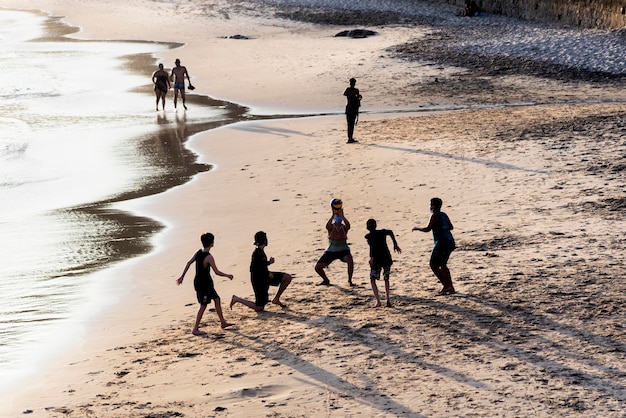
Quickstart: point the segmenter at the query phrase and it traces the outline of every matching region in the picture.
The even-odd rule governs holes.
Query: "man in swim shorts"
[[[189,75],[185,66],[180,65],[180,60],[176,58],[175,62],[175,66],[172,70],[170,77],[174,80],[174,101],[175,109],[177,106],[177,101],[179,92],[183,103],[184,110],[188,110],[185,103],[185,76],[191,86]]]

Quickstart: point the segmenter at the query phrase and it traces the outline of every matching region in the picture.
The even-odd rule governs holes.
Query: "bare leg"
[[[193,330],[192,329],[192,334],[197,336],[202,335],[206,335],[206,332],[202,331],[199,330],[199,328],[200,322],[206,309],[207,305],[203,304],[202,306],[201,304],[197,314],[196,319]]]
[[[239,303],[244,305],[256,311],[262,311],[265,309],[262,307],[258,307],[255,303],[239,297],[235,295],[233,295],[231,299],[230,306],[230,310],[237,303]]]
[[[385,284],[386,298],[386,306],[388,307],[392,307],[390,300],[390,287],[389,276],[387,275],[384,280]]]
[[[381,306],[381,303],[378,288],[376,283],[376,279],[372,277],[371,280],[371,284],[373,292],[377,302],[374,306],[375,308]]]
[[[220,321],[221,327],[223,329],[228,327],[234,325],[234,324],[226,322],[223,315],[221,307],[221,302],[220,298],[213,298],[215,309]]]
[[[431,269],[440,282],[444,287],[446,286],[445,279],[442,275],[442,273],[440,267],[431,264]]]
[[[282,281],[276,294],[272,301],[272,303],[278,305],[282,307],[286,307],[285,306],[280,300],[280,298],[284,291],[288,286],[291,282],[292,278],[290,274],[285,274],[283,277]]]
[[[176,109],[177,107],[178,93],[179,89],[175,88],[174,91],[174,105]]]
[[[450,272],[447,266],[442,266],[441,269],[441,273],[443,280],[444,287],[443,291],[447,293],[455,293],[455,291],[454,286],[453,286]]]
[[[322,263],[317,263],[315,266],[315,270],[322,279],[323,279],[321,283],[317,284],[320,285],[330,285],[330,283],[324,270],[324,268],[328,266],[328,264]]]
[[[186,96],[185,90],[182,89],[180,90],[183,106],[186,111],[187,109],[185,102]]]
[[[346,261],[348,265],[348,282],[350,286],[353,286],[354,285],[352,280],[354,268],[354,265],[352,256],[348,256]]]

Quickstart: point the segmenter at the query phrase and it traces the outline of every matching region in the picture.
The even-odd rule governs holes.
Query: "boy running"
[[[178,285],[182,284],[185,275],[191,265],[195,262],[196,268],[196,272],[194,280],[194,287],[200,307],[197,314],[195,324],[192,330],[192,334],[197,336],[206,335],[207,333],[199,330],[199,324],[211,298],[214,303],[216,312],[220,320],[221,328],[225,328],[234,325],[225,321],[222,313],[221,304],[221,300],[214,287],[213,280],[210,273],[211,267],[218,276],[228,277],[231,281],[234,275],[221,272],[216,266],[214,257],[209,252],[214,244],[214,235],[211,233],[206,233],[201,236],[201,241],[203,248],[197,251],[187,263],[181,275],[176,281]]]
[[[381,271],[383,272],[386,295],[386,306],[391,308],[389,279],[390,273],[390,268],[393,262],[390,251],[388,247],[386,239],[388,235],[392,240],[395,252],[402,253],[398,245],[393,231],[386,229],[377,229],[377,222],[373,219],[369,219],[366,224],[367,229],[369,232],[365,237],[368,243],[370,250],[370,258],[369,262],[371,269],[370,274],[370,278],[373,292],[377,302],[374,307],[381,307],[381,302],[378,289],[376,282],[380,277]]]

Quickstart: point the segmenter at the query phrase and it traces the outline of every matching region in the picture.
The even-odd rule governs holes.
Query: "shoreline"
[[[155,251],[97,274],[101,280],[113,279],[116,309],[89,321],[87,337],[37,376],[37,381],[11,395],[11,411],[33,410],[33,416],[116,416],[144,416],[148,410],[197,416],[223,411],[325,416],[330,413],[349,416],[359,413],[381,416],[448,416],[467,413],[517,416],[536,411],[541,417],[566,411],[576,415],[593,409],[615,417],[624,401],[618,382],[624,342],[619,335],[619,317],[596,316],[593,324],[582,321],[601,304],[614,313],[624,284],[615,280],[596,303],[592,298],[609,277],[619,274],[623,241],[614,235],[625,218],[602,204],[607,196],[617,195],[622,172],[607,173],[597,167],[593,179],[580,161],[594,157],[606,162],[621,149],[609,124],[623,114],[624,104],[468,110],[451,114],[365,114],[357,128],[358,145],[346,148],[342,115],[236,123],[194,136],[187,144],[200,155],[200,162],[214,161],[216,169],[160,194],[113,205],[161,221],[167,228],[152,240]],[[216,234],[215,256],[221,270],[235,274],[235,280],[215,279],[227,317],[238,323],[236,330],[219,332],[214,312],[205,313],[206,338],[193,338],[188,333],[196,308],[189,273],[181,289],[173,284],[188,257],[198,248],[197,237],[205,228]],[[230,295],[251,296],[246,270],[255,230],[267,230],[271,244],[267,252],[277,258],[277,268],[296,275],[285,296],[287,311],[272,306],[262,316],[240,307],[231,311],[226,308]],[[407,234],[407,227],[427,220],[427,198],[439,194],[459,231],[460,249],[450,262],[460,295],[436,299],[437,282],[427,268],[430,236]],[[317,279],[311,267],[326,245],[322,230],[329,198],[341,196],[354,228],[350,235],[359,287],[346,289],[344,265],[334,263],[329,272],[334,285],[326,291],[312,286]],[[405,253],[397,258],[392,278],[394,309],[371,310],[363,221],[371,216],[381,219],[380,226],[395,229]],[[345,84],[331,75],[303,108],[342,108],[327,97]],[[381,108],[396,108],[394,69],[378,82],[372,97],[393,97],[382,101]],[[614,220],[613,226],[596,225],[577,209],[589,203]],[[243,85],[231,97],[250,95],[252,103],[264,95],[263,86],[252,92]],[[558,247],[585,254],[568,259],[547,243],[557,242]],[[603,236],[612,240],[615,250],[599,247],[594,240]],[[203,51],[203,37],[197,36],[186,51]],[[560,153],[558,146],[570,143],[578,154]],[[378,52],[379,41],[358,46]],[[593,151],[593,141],[605,141],[601,152]],[[211,79],[210,69],[203,69],[197,79]],[[563,97],[584,96],[565,87]],[[543,94],[559,93],[553,82],[540,81],[553,89]],[[579,313],[569,303],[584,300]],[[306,25],[292,24],[308,33],[316,32]],[[587,283],[576,282],[579,275],[589,278]],[[568,290],[577,297],[571,300],[563,295]],[[251,109],[264,108],[261,99]],[[576,191],[588,190],[582,199]]]

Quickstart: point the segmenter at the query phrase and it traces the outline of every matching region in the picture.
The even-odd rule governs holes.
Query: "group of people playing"
[[[270,271],[269,266],[275,262],[274,257],[266,258],[265,249],[268,245],[268,238],[266,232],[258,231],[254,236],[255,249],[252,254],[250,266],[250,278],[255,297],[254,301],[249,300],[233,295],[230,304],[230,308],[239,303],[252,309],[257,312],[262,312],[269,301],[269,289],[273,286],[279,288],[270,303],[286,308],[280,298],[292,280],[292,275],[284,272]],[[191,265],[195,264],[194,288],[200,305],[192,331],[193,335],[206,335],[199,328],[204,312],[212,299],[222,328],[234,325],[225,320],[221,306],[221,300],[215,289],[211,273],[211,269],[216,275],[233,279],[233,275],[219,270],[210,252],[214,245],[215,239],[213,233],[206,233],[201,236],[202,247],[187,262],[181,275],[176,281],[178,285],[182,284],[185,276]],[[441,209],[443,202],[438,198],[432,198],[430,202],[431,217],[426,227],[414,227],[412,231],[433,232],[434,246],[431,253],[430,267],[443,286],[439,294],[448,295],[455,292],[447,262],[456,245],[452,234],[453,226],[449,218]],[[342,201],[334,198],[331,202],[331,215],[326,224],[329,245],[315,265],[315,271],[323,279],[318,285],[329,286],[330,282],[324,270],[335,260],[339,260],[347,264],[348,276],[348,285],[354,286],[353,280],[354,263],[347,240],[347,234],[351,226],[344,214]],[[387,241],[387,236],[392,240],[394,252],[401,253],[394,232],[388,229],[377,229],[376,219],[369,219],[366,223],[367,233],[365,237],[369,247],[370,282],[376,301],[374,307],[382,307],[377,281],[383,275],[387,307],[391,307],[389,278],[393,261]]]
[[[169,75],[165,70],[162,63],[158,64],[158,69],[152,74],[152,80],[156,97],[156,110],[159,111],[159,102],[161,102],[163,111],[165,108],[165,101],[167,94],[172,87],[171,82],[173,82],[174,92],[174,107],[177,108],[178,97],[180,95],[184,109],[186,110],[185,77],[187,78],[189,90],[194,90],[195,88],[191,83],[189,75],[186,67],[181,65],[180,59],[175,59],[175,66]]]

